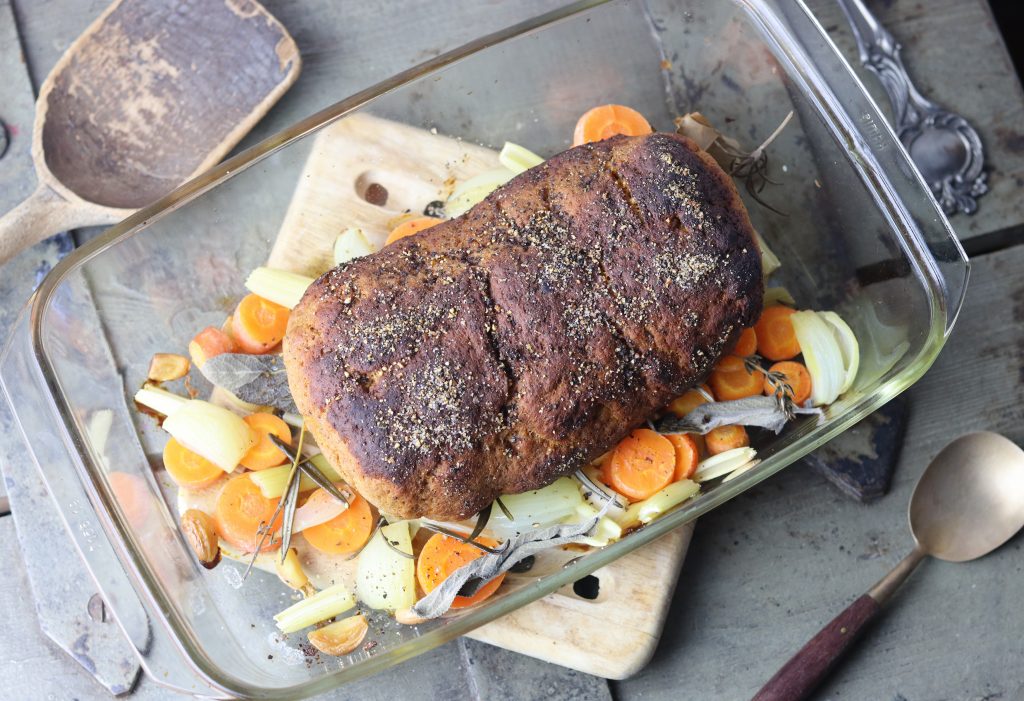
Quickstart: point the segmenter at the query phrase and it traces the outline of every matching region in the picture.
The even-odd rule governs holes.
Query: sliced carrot
[[[811,378],[807,369],[803,364],[795,361],[782,361],[774,364],[769,368],[769,372],[781,374],[791,390],[786,392],[795,404],[802,405],[810,396],[812,389]],[[771,395],[775,393],[775,386],[766,378],[763,386],[764,394]]]
[[[705,436],[705,444],[709,455],[715,455],[732,449],[749,446],[749,437],[744,427],[739,425],[724,425],[711,430]]]
[[[234,353],[238,351],[238,347],[232,338],[226,333],[220,329],[210,326],[202,330],[193,338],[188,347],[192,361],[197,367],[201,367],[208,359],[224,353]]]
[[[242,466],[251,470],[261,470],[282,465],[288,458],[270,439],[271,434],[286,444],[290,446],[292,442],[291,430],[287,423],[277,416],[267,413],[256,413],[247,416],[243,419],[258,436],[257,441],[242,458],[240,462]]]
[[[603,470],[603,481],[620,494],[634,501],[646,499],[671,483],[675,472],[676,454],[673,444],[662,435],[649,429],[637,429],[619,443]]]
[[[780,305],[776,305],[765,309],[755,327],[758,351],[765,358],[775,361],[792,359],[801,352],[790,317],[795,313],[794,309]]]
[[[733,352],[734,356],[747,357],[753,355],[757,350],[757,338],[755,330],[753,327],[744,329],[741,333]]]
[[[302,533],[311,546],[320,551],[329,554],[347,554],[359,550],[367,541],[374,529],[374,519],[368,501],[353,493],[353,498],[349,500],[349,507],[329,521],[305,529]],[[333,496],[321,488],[312,493],[303,508],[315,500],[334,500]]]
[[[259,529],[269,527],[270,532],[260,550],[264,552],[276,549],[281,545],[275,536],[282,526],[281,514],[270,524],[280,499],[269,499],[263,496],[259,488],[253,483],[248,474],[233,476],[228,480],[217,499],[214,517],[218,535],[228,543],[246,553],[254,552],[262,536]]]
[[[442,222],[442,220],[434,217],[417,217],[403,222],[393,229],[386,240],[385,245],[388,245],[396,241],[406,237],[411,236]]]
[[[652,127],[640,113],[633,109],[622,105],[609,104],[592,108],[581,116],[576,125],[574,133],[573,146],[599,141],[618,135],[636,136],[652,133]]]
[[[668,408],[672,413],[681,418],[685,416],[702,404],[708,402],[707,397],[695,388],[689,390],[679,397],[669,403]],[[702,385],[702,389],[710,394],[710,390],[706,385]]]
[[[138,475],[117,471],[112,471],[107,474],[108,483],[114,493],[114,497],[120,506],[130,524],[137,529],[141,529],[149,519],[153,497],[152,493],[143,479]]]
[[[693,434],[670,434],[665,436],[674,447],[676,458],[673,481],[688,479],[693,475],[699,462],[699,449]]]
[[[441,534],[434,534],[424,545],[419,554],[416,565],[417,580],[424,592],[428,593],[437,587],[453,572],[462,566],[482,556],[484,552],[473,546],[451,537]],[[476,604],[492,595],[498,588],[505,577],[504,573],[485,583],[473,596],[456,596],[451,608],[463,608]],[[479,536],[476,541],[489,547],[497,547],[497,541]]]
[[[177,440],[171,437],[165,445],[163,452],[163,461],[165,468],[175,483],[182,487],[192,489],[200,489],[213,483],[226,473],[215,464],[181,445]]]
[[[763,372],[759,371],[750,372],[742,359],[736,356],[726,356],[719,361],[712,373],[709,382],[715,397],[718,401],[726,401],[740,399],[761,394],[765,377]]]
[[[287,327],[290,311],[285,307],[253,294],[248,294],[241,300],[232,317],[232,334],[235,341],[242,351],[252,354],[262,354],[272,350],[282,341]]]

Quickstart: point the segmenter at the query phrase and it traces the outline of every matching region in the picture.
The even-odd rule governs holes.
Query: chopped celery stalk
[[[723,483],[728,482],[736,478],[745,473],[760,463],[760,460],[755,459],[729,473],[722,481]]]
[[[647,499],[634,503],[627,509],[619,522],[621,526],[628,527],[638,524],[646,524],[698,493],[700,488],[697,483],[688,479],[684,479],[670,484]]]
[[[253,432],[242,418],[228,410],[205,401],[196,399],[186,401],[164,420],[163,428],[185,447],[212,462],[226,472],[232,472],[254,443]]]
[[[781,261],[768,246],[766,242],[760,234],[755,231],[755,240],[760,249],[762,261],[762,274],[765,279],[781,267]]]
[[[258,267],[251,272],[244,285],[249,291],[263,298],[291,309],[297,306],[306,290],[314,279],[288,271],[272,269],[267,267]]]
[[[575,514],[578,507],[585,504],[577,481],[568,477],[564,477],[541,489],[514,495],[501,496],[502,502],[514,518],[510,521],[496,505],[492,510],[487,529],[502,538],[521,532],[558,523]]]
[[[268,499],[274,499],[279,498],[283,495],[291,468],[291,464],[286,464],[281,466],[252,472],[249,473],[250,479],[260,490],[263,496]],[[299,492],[314,490],[317,486],[307,475],[303,474],[300,479]]]
[[[356,597],[342,585],[338,584],[327,588],[304,600],[297,603],[274,616],[278,628],[284,633],[291,633],[324,621],[352,609],[356,604]]]
[[[515,173],[506,168],[500,168],[493,170],[487,171],[469,179],[457,186],[445,205],[445,211],[449,217],[453,218],[459,216],[487,197],[490,193],[514,177]]]
[[[326,478],[332,482],[344,482],[345,480],[329,462],[323,453],[317,453],[308,459]]]
[[[836,341],[839,346],[845,371],[845,379],[839,390],[840,395],[849,390],[856,378],[859,369],[860,359],[859,343],[853,331],[837,313],[830,311],[819,312],[823,320],[831,326]]]
[[[356,592],[360,601],[371,608],[381,610],[396,610],[411,607],[416,601],[415,561],[410,557],[403,557],[385,542],[385,538],[397,549],[411,556],[413,551],[408,521],[401,521],[382,527],[359,554],[356,578]]]
[[[780,286],[766,287],[763,298],[763,306],[766,307],[779,304],[783,304],[788,306],[795,307],[796,305],[795,299],[787,288]]]
[[[348,261],[374,253],[377,249],[367,238],[362,230],[358,228],[348,228],[340,234],[336,240],[334,248],[334,264],[339,265]]]
[[[800,311],[791,315],[790,319],[811,380],[811,390],[810,401],[813,406],[822,406],[832,403],[839,396],[847,376],[842,351],[831,326],[819,313],[812,311]]]
[[[134,397],[136,402],[160,414],[169,416],[178,409],[186,405],[190,400],[162,389],[151,387],[145,387],[137,392]]]
[[[750,447],[741,447],[722,452],[706,459],[699,463],[692,479],[699,483],[723,476],[744,465],[756,456],[756,451]]]
[[[543,158],[523,147],[517,144],[506,141],[499,155],[499,162],[506,168],[516,174],[519,174],[544,162]]]

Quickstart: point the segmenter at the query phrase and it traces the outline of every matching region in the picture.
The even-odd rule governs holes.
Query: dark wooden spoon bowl
[[[297,78],[301,63],[296,44],[282,25],[255,0],[117,0],[70,46],[41,86],[31,148],[39,182],[35,193],[0,220],[0,263],[49,235],[75,227],[116,222],[219,161],[271,107]]]

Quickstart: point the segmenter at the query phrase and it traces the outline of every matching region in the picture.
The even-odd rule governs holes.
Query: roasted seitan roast
[[[513,179],[462,216],[395,243],[375,254],[343,264],[316,280],[292,314],[284,344],[289,383],[300,411],[325,455],[353,487],[390,516],[453,519],[469,517],[501,495],[539,488],[599,457],[675,397],[702,380],[761,312],[763,286],[760,257],[749,218],[729,176],[688,138],[658,132],[644,137],[618,137],[570,149]]]

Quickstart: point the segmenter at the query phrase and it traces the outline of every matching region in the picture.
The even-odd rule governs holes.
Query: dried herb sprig
[[[313,463],[309,457],[303,457],[298,463],[299,469],[309,477],[318,487],[322,488],[347,507],[350,503],[348,497],[336,487],[334,483]],[[289,446],[272,434],[267,434],[270,439],[284,455],[294,462],[301,453],[301,448],[294,455],[291,451]]]
[[[421,521],[420,526],[430,531],[442,534],[474,547],[485,552],[492,554],[499,554],[503,552],[507,544],[507,541],[498,547],[494,548],[483,544],[459,533],[431,522]]]
[[[514,521],[514,517],[510,511],[500,498],[501,497],[495,498],[495,502],[506,518],[510,521]]]
[[[772,389],[772,394],[781,409],[786,415],[788,420],[792,420],[795,416],[795,405],[793,401],[794,391],[785,374],[770,370],[760,356],[755,354],[744,358],[744,365],[749,373],[760,372],[764,374],[766,380]]]

